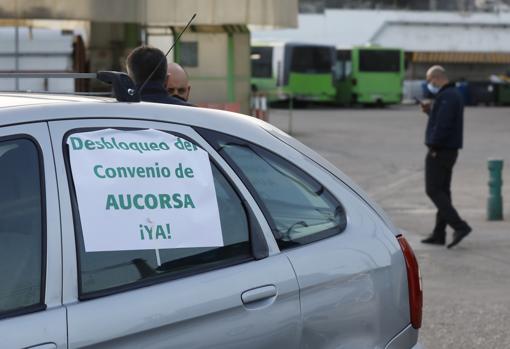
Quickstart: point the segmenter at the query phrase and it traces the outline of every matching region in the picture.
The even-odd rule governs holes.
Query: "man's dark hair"
[[[149,76],[161,60],[161,63],[154,73],[149,81],[158,82],[163,84],[165,80],[167,72],[167,60],[162,51],[156,48],[149,46],[141,46],[134,49],[128,56],[126,62],[128,73],[137,85],[142,84]]]

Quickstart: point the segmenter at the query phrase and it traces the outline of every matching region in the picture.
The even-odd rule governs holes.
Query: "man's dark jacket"
[[[146,102],[150,102],[168,104],[182,105],[186,106],[190,106],[192,105],[182,100],[175,97],[169,95],[162,83],[155,82],[149,81],[145,86],[141,92],[141,100]],[[138,89],[141,86],[137,86]]]
[[[464,106],[462,96],[455,87],[453,83],[449,83],[441,88],[435,99],[434,105],[429,115],[425,138],[425,144],[432,149],[460,149],[463,145],[463,112]]]

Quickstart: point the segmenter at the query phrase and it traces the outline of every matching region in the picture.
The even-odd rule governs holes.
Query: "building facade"
[[[86,40],[88,66],[90,71],[123,69],[125,58],[131,49],[143,43],[151,43],[166,51],[193,14],[197,15],[190,28],[176,45],[174,53],[170,59],[182,63],[189,74],[192,87],[191,102],[197,104],[209,103],[222,104],[236,104],[242,112],[248,112],[250,89],[250,33],[247,26],[254,25],[260,28],[285,28],[297,26],[298,0],[110,0],[106,1],[84,0],[0,0],[0,19],[21,20],[25,23],[29,19],[65,20],[77,20],[89,22],[89,30]],[[166,38],[153,40],[158,29],[167,32]],[[91,87],[97,89],[104,88],[99,83]]]

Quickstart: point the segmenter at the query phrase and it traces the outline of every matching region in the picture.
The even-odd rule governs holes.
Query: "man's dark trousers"
[[[438,239],[445,240],[446,226],[449,225],[456,231],[463,231],[469,228],[466,222],[462,220],[452,204],[451,195],[451,183],[453,168],[458,155],[458,149],[442,149],[438,150],[429,150],[426,157],[425,176],[426,192],[438,210],[436,217],[436,224],[433,232],[433,236]]]

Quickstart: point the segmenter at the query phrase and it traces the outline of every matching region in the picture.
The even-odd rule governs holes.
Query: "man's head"
[[[169,63],[167,71],[168,79],[167,77],[166,87],[169,94],[184,100],[184,101],[188,101],[190,90],[188,75],[180,65],[176,63]]]
[[[134,49],[127,57],[126,64],[128,74],[134,81],[138,85],[142,84],[149,76],[161,60],[162,62],[158,67],[149,81],[156,82],[164,84],[165,82],[167,71],[167,63],[166,58],[163,52],[156,48],[148,46],[141,46]]]
[[[432,93],[436,93],[440,89],[449,82],[445,69],[438,65],[436,65],[429,68],[426,74],[426,78],[429,88]]]

